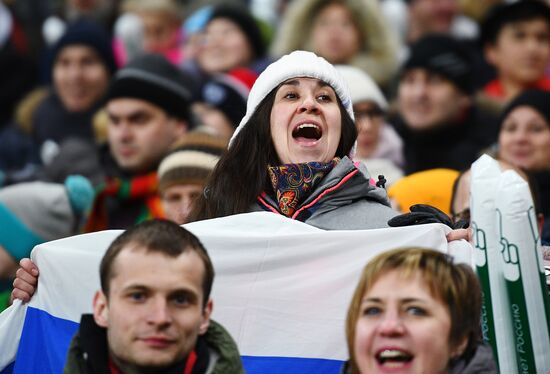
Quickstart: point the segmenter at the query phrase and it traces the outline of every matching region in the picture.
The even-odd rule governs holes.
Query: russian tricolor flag
[[[258,212],[193,223],[184,226],[200,238],[212,258],[216,272],[213,291],[214,307],[213,318],[226,327],[238,344],[247,373],[339,373],[342,363],[348,358],[344,330],[344,322],[349,302],[361,271],[370,258],[381,252],[398,247],[417,246],[433,248],[456,255],[458,261],[471,264],[471,246],[465,241],[447,243],[445,235],[450,229],[444,225],[436,224],[362,231],[326,231],[267,212]],[[61,373],[69,343],[78,326],[81,314],[92,312],[92,296],[99,287],[98,265],[109,243],[122,231],[112,230],[76,236],[42,244],[33,249],[32,257],[40,270],[38,290],[30,303],[24,305],[18,302],[0,315],[0,373]]]

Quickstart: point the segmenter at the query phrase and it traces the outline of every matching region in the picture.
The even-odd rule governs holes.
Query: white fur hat
[[[328,62],[323,58],[318,56],[311,52],[301,51],[295,51],[282,57],[268,66],[260,75],[252,88],[248,97],[246,113],[233,135],[229,143],[229,147],[237,135],[249,120],[259,104],[273,89],[286,80],[297,77],[307,77],[319,79],[328,84],[332,87],[346,109],[351,118],[354,119],[352,103],[348,87],[343,79],[333,65]],[[353,155],[355,147],[349,152]]]
[[[385,111],[388,109],[388,103],[381,91],[372,78],[364,71],[356,67],[348,65],[338,65],[334,67],[341,75],[348,86],[350,91],[351,100],[355,104],[366,101],[371,101],[377,104],[379,108]]]

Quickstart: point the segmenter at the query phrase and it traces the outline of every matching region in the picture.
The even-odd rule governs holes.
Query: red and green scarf
[[[109,222],[106,206],[106,198],[113,197],[120,201],[133,200],[143,200],[143,207],[138,217],[136,218],[135,223],[139,223],[152,218],[159,218],[163,217],[163,213],[157,189],[158,183],[156,172],[153,172],[146,175],[135,177],[130,179],[114,178],[110,177],[96,189],[96,196],[95,201],[84,229],[85,232],[90,232],[102,230],[109,228],[108,222]]]

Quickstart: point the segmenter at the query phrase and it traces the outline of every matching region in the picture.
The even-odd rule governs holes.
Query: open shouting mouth
[[[314,142],[319,140],[322,136],[322,130],[320,126],[314,123],[302,123],[295,127],[292,133],[292,137],[299,142]]]
[[[414,357],[410,353],[403,350],[397,349],[383,349],[378,352],[375,356],[377,362],[381,367],[391,369],[404,368],[410,364]]]

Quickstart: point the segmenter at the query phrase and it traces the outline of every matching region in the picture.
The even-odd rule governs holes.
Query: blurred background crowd
[[[384,174],[386,188],[395,208],[406,212],[411,204],[422,203],[434,205],[453,217],[467,218],[469,201],[461,186],[473,161],[486,152],[501,160],[506,167],[519,170],[529,182],[543,226],[543,242],[550,242],[550,6],[545,1],[465,0],[247,0],[1,0],[0,9],[0,278],[12,278],[19,259],[27,256],[35,244],[83,231],[126,227],[151,217],[167,217],[181,224],[188,222],[194,199],[201,195],[208,177],[246,111],[247,96],[258,75],[274,60],[295,50],[310,50],[335,65],[350,89],[358,134],[356,159],[364,162],[374,180]],[[14,238],[30,237],[28,244]]]

